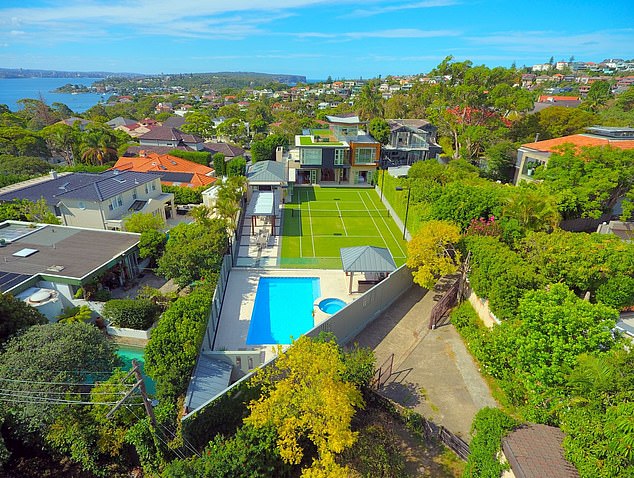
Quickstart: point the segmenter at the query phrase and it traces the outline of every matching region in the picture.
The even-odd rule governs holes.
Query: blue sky
[[[123,0],[1,0],[0,5],[0,67],[67,70],[154,73],[178,73],[224,71],[251,71],[305,75],[309,78],[366,78],[391,74],[411,74],[429,71],[449,54],[460,60],[469,59],[478,64],[510,66],[514,60],[518,66],[547,62],[551,55],[557,60],[575,56],[576,60],[597,61],[611,57],[634,58],[634,5],[631,0],[500,1],[496,0],[412,0],[408,2],[379,0]]]

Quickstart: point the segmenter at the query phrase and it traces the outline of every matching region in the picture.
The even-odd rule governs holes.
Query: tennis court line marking
[[[360,192],[358,192],[359,197],[364,206],[368,212],[373,223],[387,249],[390,250],[389,246],[386,241],[381,232],[376,222],[372,216],[370,210],[367,206]]]
[[[379,235],[373,235],[375,236],[369,235],[350,235],[344,237],[351,238],[373,238],[382,237]],[[337,236],[333,234],[326,234],[322,235],[316,235],[313,237],[322,238],[342,238],[345,236]]]
[[[399,241],[394,235],[390,226],[387,222],[386,219],[381,216],[383,221],[386,226],[392,237],[395,241],[398,248],[399,248],[400,252],[406,256],[405,252],[401,246]],[[366,191],[367,196],[371,203],[372,201],[368,191]],[[375,205],[375,209],[378,210],[378,207],[377,209]]]
[[[347,228],[346,230],[345,223],[342,216],[341,215],[341,210],[340,210],[338,202],[335,202],[337,209],[339,213],[339,217],[343,227],[346,237],[348,237]]]
[[[312,221],[312,217],[310,213],[310,203],[309,199],[310,199],[308,192],[307,193],[307,204],[309,216],[308,218],[309,220],[311,237],[313,254],[313,257],[315,257],[315,246],[313,232]]]

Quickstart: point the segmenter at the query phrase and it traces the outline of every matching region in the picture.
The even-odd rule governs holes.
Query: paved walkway
[[[429,315],[433,306],[443,293],[428,292],[415,285],[387,311],[354,339],[359,345],[373,348],[379,366],[389,363],[392,352],[394,356],[393,370],[381,393],[399,403],[420,413],[427,418],[469,441],[471,423],[478,410],[486,406],[497,407],[486,384],[453,325],[445,325],[433,330],[428,329]]]

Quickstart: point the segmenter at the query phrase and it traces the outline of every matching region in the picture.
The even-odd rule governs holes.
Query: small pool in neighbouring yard
[[[144,372],[144,348],[125,345],[117,345],[117,355],[123,360],[123,370],[129,371],[132,367],[132,360],[135,359],[140,363],[144,379],[145,377],[145,383],[148,394],[155,394],[155,383]]]
[[[335,298],[327,298],[320,301],[318,305],[319,309],[323,312],[329,314],[333,314],[337,312],[347,305],[343,300]]]
[[[246,342],[247,345],[290,344],[292,338],[296,339],[314,327],[313,306],[314,302],[320,295],[320,279],[315,277],[302,278],[292,277],[263,277],[259,280]]]

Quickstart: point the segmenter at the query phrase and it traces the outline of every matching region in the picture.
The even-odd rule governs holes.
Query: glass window
[[[133,191],[133,194],[132,195],[134,200],[138,199],[137,198],[137,191],[136,187]]]
[[[368,164],[376,162],[376,148],[359,148],[355,150],[355,164]]]
[[[118,195],[116,199],[117,201],[117,206],[119,207],[123,205],[123,202],[122,197],[120,194],[119,197]]]
[[[322,165],[322,150],[319,148],[306,148],[300,150],[300,159],[302,165]]]
[[[342,165],[344,164],[345,150],[341,149],[336,149],[335,152],[334,161],[334,165]]]
[[[155,191],[156,189],[156,183],[154,182],[151,183],[152,191]]]

